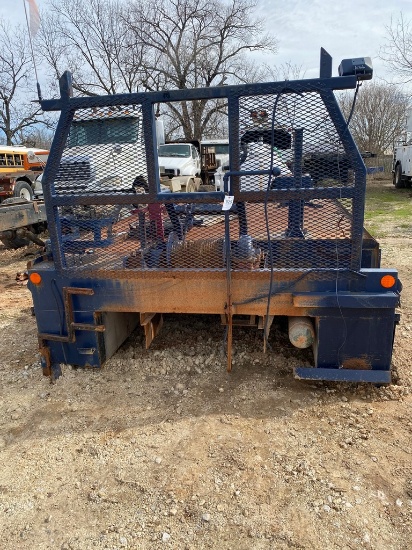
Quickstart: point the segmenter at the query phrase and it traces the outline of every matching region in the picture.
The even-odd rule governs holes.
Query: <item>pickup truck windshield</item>
[[[190,157],[190,145],[170,144],[168,145],[161,145],[158,149],[158,153],[159,157]]]
[[[73,121],[70,131],[68,143],[68,147],[91,145],[123,143],[135,143],[138,138],[138,120],[135,118],[119,118],[115,119],[109,119]]]

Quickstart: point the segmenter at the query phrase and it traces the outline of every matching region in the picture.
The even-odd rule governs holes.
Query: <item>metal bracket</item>
[[[81,323],[74,323],[74,314],[72,296],[75,295],[94,295],[93,289],[85,288],[64,287],[62,290],[63,294],[64,307],[67,329],[67,335],[61,335],[49,333],[39,333],[38,335],[39,339],[44,340],[72,343],[76,342],[75,330],[82,330],[98,332],[105,332],[105,325],[96,325]]]
[[[147,350],[154,339],[159,333],[162,327],[163,323],[163,317],[161,313],[145,312],[140,314],[140,324],[144,327],[145,335],[145,346]]]
[[[239,318],[233,317],[232,322],[233,326],[256,326],[257,322],[256,320],[257,316],[255,315],[246,315],[241,318]],[[221,314],[221,324],[226,327],[229,323],[228,319],[226,314]]]

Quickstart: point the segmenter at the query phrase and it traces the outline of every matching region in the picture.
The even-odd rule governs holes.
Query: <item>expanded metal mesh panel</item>
[[[159,270],[178,269],[223,269],[225,265],[224,247],[225,219],[221,212],[221,205],[209,205],[208,211],[201,205],[195,209],[191,205],[179,204],[166,206],[156,205],[105,206],[97,205],[78,207],[74,209],[66,207],[61,209],[63,237],[63,248],[67,267],[86,270],[91,269],[129,269]],[[231,224],[237,216],[230,214]]]
[[[298,188],[308,186],[326,187],[343,185],[348,186],[354,183],[354,168],[351,160],[345,152],[342,142],[319,93],[315,92],[306,93],[302,91],[294,94],[284,94],[241,98],[239,123],[240,129],[241,170],[248,171],[278,169],[280,179],[262,175],[241,176],[241,191],[265,190],[269,188]],[[305,179],[292,179],[296,173],[297,167]]]
[[[141,106],[123,106],[119,105],[108,108],[92,109],[81,109],[76,112],[72,122],[66,145],[60,164],[60,168],[54,181],[53,192],[56,196],[71,194],[86,194],[105,195],[141,192],[147,189],[147,170],[143,132]]]
[[[111,206],[93,205],[60,208],[62,239],[62,245],[67,268],[87,270],[224,270],[229,253],[232,270],[248,271],[275,268],[280,270],[348,267],[351,253],[351,219],[349,213],[338,200],[315,200],[310,201],[288,201],[284,203],[269,203],[265,209],[264,204],[251,202],[236,204],[228,216],[229,242],[226,237],[226,219],[220,205],[193,205],[181,204],[171,205]],[[290,212],[297,208],[305,221],[304,226],[296,225]]]
[[[347,145],[348,130],[333,99],[295,84],[294,91],[228,98],[222,120],[230,136],[229,155],[223,154],[218,162],[218,152],[210,144],[196,153],[194,142],[175,144],[175,150],[156,151],[153,116],[148,108],[138,104],[76,110],[59,164],[50,186],[55,209],[57,239],[63,269],[86,272],[117,270],[132,277],[134,272],[201,271],[233,271],[314,270],[354,269],[354,253],[359,254],[363,184],[358,152]],[[233,204],[226,214],[222,209],[222,199],[212,193],[225,188],[235,195]],[[192,174],[184,172],[179,162],[201,162]]]

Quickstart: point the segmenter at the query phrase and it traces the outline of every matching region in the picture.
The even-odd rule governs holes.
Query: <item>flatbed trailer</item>
[[[42,246],[45,243],[39,239],[33,230],[39,227],[39,224],[45,224],[47,217],[44,201],[27,201],[17,198],[12,199],[7,199],[0,204],[0,239],[7,248],[17,248],[25,245],[32,241]]]
[[[295,377],[302,379],[389,383],[391,379],[391,359],[401,287],[396,269],[380,267],[380,246],[363,227],[366,180],[366,169],[332,91],[357,87],[357,76],[332,77],[330,56],[322,50],[320,79],[316,79],[200,89],[79,98],[72,98],[68,73],[61,78],[61,99],[41,102],[43,109],[62,111],[43,180],[50,238],[46,253],[34,261],[29,268],[29,285],[33,298],[44,374],[59,377],[62,363],[100,369],[133,330],[142,325],[147,348],[161,329],[164,313],[218,314],[226,328],[227,367],[230,371],[234,327],[241,324],[262,330],[262,345],[265,350],[274,317],[288,317],[290,342],[297,347],[313,347],[313,365],[295,368]],[[179,193],[167,192],[161,186],[157,156],[155,114],[157,104],[218,98],[227,99],[230,165],[224,177],[224,191]],[[87,189],[70,193],[58,183],[73,177],[61,168],[71,156],[69,134],[74,115],[84,118],[101,107],[128,108],[140,111],[143,119],[142,147],[146,154],[140,159],[139,175],[131,172],[127,164],[116,165],[116,172],[122,179],[122,192],[101,181],[90,182]],[[308,173],[303,172],[305,154],[321,151],[320,159],[333,153],[338,163],[327,176],[324,166],[312,162]],[[107,181],[115,181],[104,153],[92,161],[108,168]],[[146,182],[145,188],[132,187],[137,176]],[[345,173],[340,172],[339,157],[345,156]],[[264,117],[250,119],[257,106]],[[288,171],[277,165],[282,157],[288,164]],[[85,143],[82,170],[89,154]],[[123,183],[130,181],[129,192]]]

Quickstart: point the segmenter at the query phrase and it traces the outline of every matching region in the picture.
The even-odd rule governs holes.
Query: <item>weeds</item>
[[[366,193],[365,220],[365,228],[374,236],[382,236],[412,234],[412,193],[411,189],[396,189],[392,184],[391,180],[375,180],[368,180]]]

